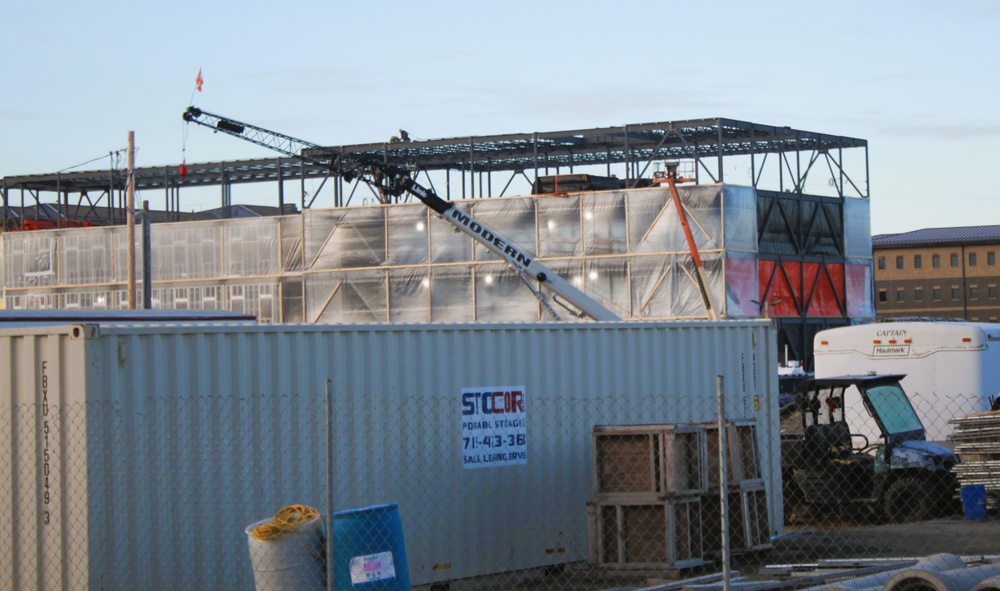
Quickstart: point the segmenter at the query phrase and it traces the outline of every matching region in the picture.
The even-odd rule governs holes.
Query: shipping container
[[[723,375],[727,418],[754,421],[767,500],[769,535],[781,534],[776,345],[772,325],[765,320],[730,321],[588,323],[283,325],[209,324],[76,324],[0,329],[0,358],[9,372],[0,379],[0,535],[10,543],[0,548],[0,577],[15,589],[250,588],[253,580],[244,528],[289,504],[302,503],[326,511],[398,502],[412,583],[418,585],[569,563],[585,563],[589,557],[587,507],[594,490],[591,432],[596,425],[656,424],[713,421],[717,416],[716,375]]]

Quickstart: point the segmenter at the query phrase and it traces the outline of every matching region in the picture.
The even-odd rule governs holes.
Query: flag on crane
[[[198,74],[196,78],[196,83],[195,87],[198,92],[202,91],[203,82],[204,82],[202,74],[202,70],[200,67]]]

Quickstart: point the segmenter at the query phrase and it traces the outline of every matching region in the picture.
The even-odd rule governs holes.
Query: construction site
[[[150,211],[151,307],[167,309],[220,309],[252,314],[264,323],[531,321],[552,318],[516,273],[474,239],[457,235],[430,209],[405,192],[392,194],[349,168],[360,159],[393,166],[502,233],[625,320],[709,318],[696,278],[696,257],[719,318],[774,318],[779,328],[779,350],[791,360],[807,360],[816,331],[874,317],[866,142],[859,139],[725,119],[636,124],[621,127],[463,138],[324,147],[191,108],[184,119],[222,133],[210,141],[249,141],[279,155],[256,160],[135,168],[135,188],[145,200],[162,194],[165,210]],[[126,172],[113,169],[3,179],[3,218],[9,231],[3,235],[3,302],[5,309],[117,309],[127,307]],[[185,213],[181,192],[209,187],[217,191],[219,207],[200,213]],[[264,184],[274,198],[269,206],[242,206],[232,195],[250,184]],[[680,166],[679,210],[663,178],[667,164]]]
[[[903,374],[858,367],[850,375],[812,376],[816,354],[832,357],[829,333],[875,319],[867,140],[723,118],[445,139],[413,139],[403,130],[386,142],[335,146],[316,144],[191,106],[182,119],[207,141],[256,143],[267,158],[124,169],[112,154],[107,169],[2,178],[0,351],[11,371],[0,383],[0,526],[14,543],[0,550],[0,574],[15,589],[322,589],[342,591],[776,590],[992,591],[1000,587],[996,517],[1000,494],[993,472],[997,420],[986,395],[904,389]],[[988,349],[996,333],[966,322],[946,338]],[[901,331],[877,335],[874,345],[920,346]],[[218,206],[192,213],[186,202],[211,194]]]

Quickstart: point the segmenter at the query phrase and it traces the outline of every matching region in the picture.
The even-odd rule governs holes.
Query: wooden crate
[[[746,480],[755,480],[761,478],[760,457],[756,434],[756,427],[753,420],[740,420],[727,423],[726,429],[727,449],[727,480],[729,485],[737,485]],[[719,459],[719,433],[717,424],[706,424],[708,489],[718,489],[720,480]]]
[[[730,551],[735,554],[771,548],[767,502],[765,486],[763,480],[745,480],[738,486],[728,488],[729,544]],[[702,496],[702,513],[704,549],[706,555],[720,555],[722,547],[722,521],[721,500],[719,492]]]
[[[701,501],[698,496],[684,498],[676,497],[668,501],[639,501],[620,503],[594,502],[589,509],[591,540],[591,560],[599,566],[610,568],[635,569],[686,567],[704,564],[702,544]]]
[[[706,468],[708,461],[704,426],[697,424],[673,425],[597,426],[593,428],[593,447],[595,495],[599,497],[646,495],[675,495],[698,494],[707,490],[708,480]]]

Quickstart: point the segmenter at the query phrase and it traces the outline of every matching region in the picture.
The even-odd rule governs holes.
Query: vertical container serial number
[[[51,428],[50,423],[50,410],[48,394],[48,388],[47,361],[42,361],[40,378],[42,394],[41,401],[41,425],[42,439],[41,472],[43,480],[41,489],[42,521],[44,525],[49,525],[51,521],[51,513],[49,507],[52,500],[50,476],[51,478],[51,471],[52,453],[50,443]]]

